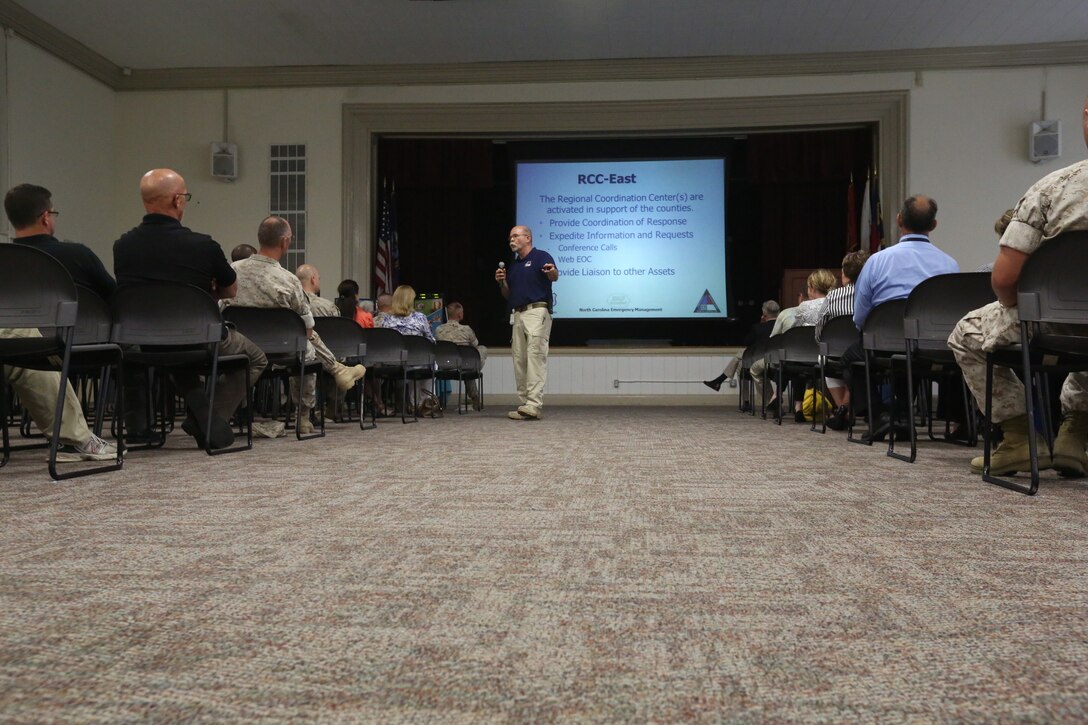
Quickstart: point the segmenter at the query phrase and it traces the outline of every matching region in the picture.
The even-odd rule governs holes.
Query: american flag
[[[379,213],[379,225],[374,272],[375,295],[393,292],[393,265],[391,249],[395,239],[395,231],[391,208],[392,204],[390,196],[385,193],[385,185],[383,182],[383,191]]]

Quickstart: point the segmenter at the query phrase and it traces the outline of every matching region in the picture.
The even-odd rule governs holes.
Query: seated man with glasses
[[[168,169],[154,169],[143,175],[140,184],[141,199],[147,212],[140,225],[121,236],[114,244],[114,270],[120,287],[153,282],[174,282],[192,285],[205,290],[217,300],[232,298],[237,294],[236,274],[229,264],[219,243],[208,235],[194,232],[181,224],[186,206],[193,196],[186,191],[185,180],[175,171]],[[209,403],[202,384],[196,375],[174,374],[174,382],[185,399],[190,415],[181,427],[203,445],[205,437],[212,448],[224,448],[233,444],[234,436],[228,420],[247,395],[243,371],[232,371],[217,388],[212,424],[209,430],[201,429],[207,419]],[[131,442],[152,437],[146,417],[145,390],[139,375],[130,375],[126,382],[126,417],[127,438]],[[227,330],[226,338],[219,345],[220,355],[245,354],[249,359],[250,380],[255,382],[267,364],[266,357],[256,345],[235,330]]]
[[[112,295],[116,284],[92,250],[82,244],[60,241],[54,235],[58,212],[53,209],[51,193],[44,187],[22,183],[8,191],[4,200],[6,214],[15,232],[14,243],[34,247],[56,258],[68,271],[76,283],[91,289],[107,300]],[[57,457],[58,463],[85,460],[109,460],[116,457],[116,447],[90,432],[82,411],[79,398],[68,383],[61,423],[61,445]],[[13,387],[38,428],[47,434],[52,431],[58,390],[60,385],[60,373],[4,366],[4,378]],[[32,328],[0,329],[0,337],[40,337],[40,333]]]

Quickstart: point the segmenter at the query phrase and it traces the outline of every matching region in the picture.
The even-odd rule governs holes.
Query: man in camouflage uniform
[[[305,293],[298,278],[282,267],[279,262],[291,243],[292,235],[289,223],[281,217],[270,216],[261,223],[258,231],[259,253],[231,265],[237,275],[238,293],[233,299],[224,300],[224,306],[236,306],[291,309],[303,319],[308,337],[306,360],[319,359],[324,370],[332,376],[340,390],[349,390],[365,375],[365,368],[361,365],[348,367],[340,363],[314,330],[314,317]],[[315,404],[315,376],[310,375],[305,378],[301,395],[302,421],[300,432],[304,434],[314,431],[309,415]],[[292,397],[298,400],[297,391],[292,390]]]
[[[296,274],[306,295],[312,312],[315,317],[336,317],[340,316],[339,310],[333,302],[321,297],[320,280],[320,274],[316,267],[310,264],[303,264],[298,267]]]
[[[992,270],[992,285],[999,300],[967,314],[958,324],[947,341],[979,406],[985,403],[986,353],[1002,346],[1021,341],[1017,307],[1017,286],[1022,268],[1029,255],[1049,240],[1063,232],[1088,229],[1088,161],[1082,161],[1047,175],[1031,187],[1017,205],[1011,220],[1000,241],[999,252]],[[1003,442],[992,452],[990,474],[1004,475],[1031,469],[1024,387],[1010,368],[994,367],[992,422],[1001,424],[1004,434]],[[1062,388],[1060,400],[1063,418],[1051,457],[1043,440],[1038,440],[1039,469],[1052,468],[1067,476],[1083,476],[1088,470],[1088,456],[1084,450],[1088,441],[1088,374],[1081,372],[1068,375]],[[971,460],[972,472],[983,473],[983,456]],[[1088,105],[1087,101],[1083,110],[1084,138],[1088,145]],[[1069,325],[1076,334],[1084,334],[1087,328]]]
[[[436,329],[435,336],[437,340],[453,342],[459,345],[467,345],[476,348],[480,355],[481,368],[486,361],[487,348],[479,344],[478,339],[472,328],[461,323],[464,317],[463,305],[459,302],[451,302],[446,308],[447,322]],[[465,380],[466,393],[475,410],[482,410],[482,404],[479,394],[477,380]]]

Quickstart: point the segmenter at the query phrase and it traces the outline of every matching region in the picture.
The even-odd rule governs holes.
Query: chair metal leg
[[[1030,377],[1026,378],[1025,388],[1026,404],[1028,408],[1029,430],[1029,450],[1032,460],[1032,478],[1031,483],[1027,485],[998,477],[990,474],[992,446],[993,421],[992,416],[993,380],[993,359],[992,354],[987,354],[985,419],[987,428],[985,432],[984,441],[983,481],[995,485],[1014,491],[1028,495],[1033,495],[1037,492],[1039,483],[1037,454],[1032,416]],[[1029,355],[1028,346],[1024,344],[1025,356]],[[1030,358],[1026,363],[1030,369]]]

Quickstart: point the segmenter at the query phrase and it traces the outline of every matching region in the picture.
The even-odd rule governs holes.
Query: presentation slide
[[[554,287],[556,318],[583,319],[624,318],[722,318],[727,316],[726,259],[725,161],[721,158],[635,161],[517,162],[517,222],[533,229],[533,245],[552,254],[561,275]]]

